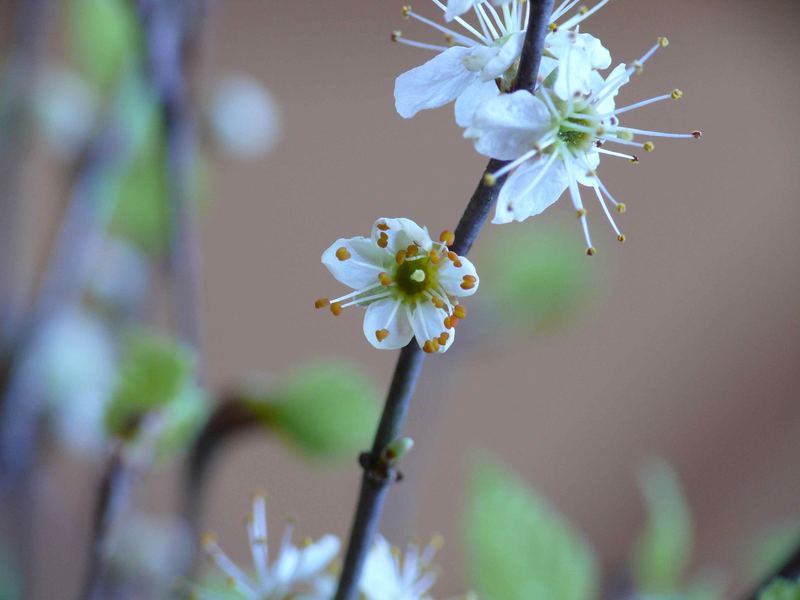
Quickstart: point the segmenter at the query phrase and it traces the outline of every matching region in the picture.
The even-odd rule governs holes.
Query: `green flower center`
[[[412,303],[427,297],[425,292],[436,289],[438,269],[431,261],[428,256],[417,259],[407,259],[396,268],[393,278],[402,299],[407,302]]]

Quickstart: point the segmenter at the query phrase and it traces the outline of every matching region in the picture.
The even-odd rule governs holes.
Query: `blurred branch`
[[[0,93],[0,180],[3,184],[0,194],[0,351],[4,350],[13,334],[23,293],[19,273],[20,262],[23,256],[20,248],[22,235],[22,203],[20,199],[20,177],[23,171],[22,164],[28,149],[31,125],[30,109],[38,71],[38,66],[47,23],[50,0],[29,0],[15,3],[15,14],[9,50],[3,68],[3,78]]]
[[[371,451],[362,455],[360,461],[363,471],[361,489],[335,600],[354,600],[358,592],[358,584],[367,553],[375,537],[390,483],[396,480],[398,475],[386,461],[384,449],[400,435],[421,369],[424,355],[413,339],[400,353],[381,419]],[[531,0],[532,5],[515,88],[534,89],[545,38],[554,0]],[[455,230],[455,242],[450,249],[458,255],[466,255],[477,238],[496,200],[505,178],[493,185],[488,185],[482,177]],[[491,159],[485,172],[494,172],[506,163]]]
[[[169,265],[172,281],[174,317],[180,337],[198,350],[198,356],[202,356],[199,300],[200,270],[201,266],[196,204],[192,196],[193,175],[197,157],[197,149],[193,117],[189,103],[186,79],[186,65],[196,44],[197,28],[203,4],[194,0],[175,0],[168,2],[157,0],[138,0],[138,7],[147,41],[148,66],[150,79],[159,99],[164,127],[167,158],[167,184],[170,200],[169,212],[170,218]]]

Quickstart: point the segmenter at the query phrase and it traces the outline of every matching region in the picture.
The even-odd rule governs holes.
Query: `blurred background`
[[[664,140],[636,166],[608,160],[602,166],[604,181],[629,211],[617,220],[629,240],[621,246],[598,210],[589,215],[598,256],[587,258],[572,210],[563,199],[540,217],[521,224],[486,227],[471,255],[481,274],[481,287],[451,353],[427,359],[406,432],[417,441],[389,501],[382,531],[395,543],[444,534],[437,598],[468,590],[461,530],[468,464],[487,450],[528,482],[584,534],[611,581],[620,573],[645,517],[637,480],[643,463],[657,455],[671,464],[682,482],[696,529],[691,571],[712,566],[726,575],[731,598],[753,583],[751,550],[766,527],[784,529],[799,516],[800,385],[800,278],[796,250],[800,244],[796,142],[800,133],[795,104],[800,88],[795,58],[797,10],[792,2],[618,0],[591,18],[584,28],[602,39],[617,61],[632,61],[664,34],[672,41],[621,94],[625,104],[681,87],[685,99],[631,113],[631,126],[672,131],[704,130],[702,142]],[[313,300],[341,290],[320,263],[321,252],[337,238],[366,234],[377,217],[408,216],[436,232],[454,226],[485,166],[454,124],[449,106],[405,121],[393,111],[393,78],[429,58],[424,51],[392,44],[388,34],[401,26],[412,39],[427,39],[428,31],[400,18],[400,2],[344,0],[326,3],[233,0],[209,3],[192,57],[191,100],[196,110],[202,167],[191,181],[200,203],[199,311],[202,335],[202,377],[211,399],[249,375],[272,381],[311,359],[333,357],[355,363],[383,396],[397,353],[376,351],[363,339],[360,310],[347,311],[337,319],[313,310]],[[121,65],[87,67],[86,57],[105,56],[89,33],[76,30],[71,2],[36,0],[42,21],[40,57],[23,69],[33,115],[25,142],[3,148],[2,280],[6,326],[30,299],[80,167],[96,104],[103,102],[102,72]],[[233,557],[247,558],[244,523],[253,491],[266,490],[273,524],[295,516],[304,535],[347,534],[360,479],[354,452],[333,461],[311,459],[278,437],[254,432],[224,447],[207,484],[202,530],[213,530]],[[96,487],[104,465],[103,444],[93,445],[85,411],[101,413],[110,381],[88,391],[76,384],[80,416],[53,411],[68,431],[48,444],[36,480],[34,599],[73,596],[81,585]],[[150,174],[163,155],[141,152],[128,172],[131,213],[115,213],[108,222],[122,242],[89,248],[97,298],[146,296],[132,312],[157,326],[171,323],[164,264],[143,204],[160,193]],[[44,337],[50,360],[102,383],[107,332],[84,321],[100,300],[90,298]],[[180,500],[178,462],[149,473],[134,497],[138,510],[168,514]],[[29,0],[0,3],[5,57],[15,50],[15,21]],[[415,10],[434,16],[427,0],[417,0]]]

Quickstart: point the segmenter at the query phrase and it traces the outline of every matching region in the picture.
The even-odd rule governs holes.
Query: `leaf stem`
[[[383,458],[384,450],[401,432],[425,356],[413,340],[400,353],[381,419],[371,451],[361,455],[360,462],[363,469],[361,488],[339,585],[334,600],[354,600],[358,592],[358,584],[369,549],[375,537],[390,484],[400,476]],[[529,0],[533,3],[521,57],[515,89],[534,89],[554,0]],[[482,177],[455,230],[455,241],[451,250],[462,256],[468,253],[486,221],[504,182],[503,177],[494,185],[488,185]],[[505,162],[492,159],[487,166],[486,173],[496,172]]]

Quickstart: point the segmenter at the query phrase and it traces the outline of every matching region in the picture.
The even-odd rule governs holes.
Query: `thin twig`
[[[400,435],[425,356],[413,340],[400,353],[381,419],[371,451],[361,455],[360,462],[363,469],[361,488],[344,563],[335,600],[354,600],[358,592],[358,584],[367,553],[375,537],[390,483],[398,478],[398,473],[386,462],[384,449]],[[530,0],[533,4],[521,58],[516,88],[534,89],[545,38],[554,0]],[[503,178],[494,185],[488,185],[482,177],[455,230],[455,242],[451,250],[462,256],[468,253],[486,221],[504,182]],[[506,163],[492,159],[485,172],[494,172]]]

